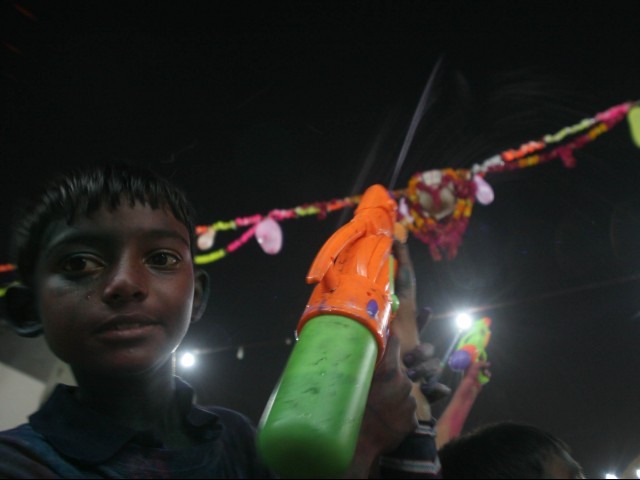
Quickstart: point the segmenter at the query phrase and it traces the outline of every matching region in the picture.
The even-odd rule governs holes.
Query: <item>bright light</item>
[[[640,469],[636,469],[636,477],[639,478],[640,478]]]
[[[188,368],[193,366],[195,363],[195,357],[192,353],[186,352],[181,356],[180,361],[181,366]]]
[[[469,329],[472,325],[473,320],[472,319],[470,315],[466,313],[461,313],[456,316],[455,321],[457,328],[462,331],[465,330]]]
[[[615,474],[609,473],[608,472],[605,476],[605,479],[618,479],[618,478]]]

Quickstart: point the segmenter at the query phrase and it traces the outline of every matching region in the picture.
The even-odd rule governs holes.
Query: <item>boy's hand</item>
[[[471,364],[466,370],[458,388],[461,392],[477,394],[482,389],[482,385],[478,379],[479,375],[481,372],[486,376],[490,378],[491,377],[491,373],[489,369],[491,365],[489,361],[478,361]]]
[[[418,426],[416,415],[416,399],[411,395],[412,383],[403,370],[400,360],[400,344],[398,338],[391,335],[388,340],[387,346],[384,354],[374,373],[368,398],[360,436],[365,436],[370,447],[376,455],[394,450],[406,436],[413,432]]]
[[[397,337],[390,335],[384,354],[374,372],[360,431],[356,451],[352,462],[348,470],[344,473],[343,478],[370,478],[376,467],[374,462],[378,456],[395,450],[408,435],[414,432],[418,425],[416,414],[416,401],[412,393],[412,383],[406,375],[401,366],[399,341]]]
[[[423,309],[417,316],[416,299],[416,282],[414,269],[409,253],[408,246],[396,240],[393,247],[395,257],[398,263],[395,286],[395,292],[400,302],[400,307],[391,324],[391,330],[400,340],[403,363],[407,374],[413,383],[413,393],[418,402],[417,416],[421,420],[429,420],[431,416],[430,404],[434,403],[450,395],[451,391],[448,387],[437,382],[436,378],[441,370],[440,360],[434,356],[434,347],[427,343],[420,343],[420,331],[426,325],[430,313],[430,309]],[[421,397],[426,398],[427,402],[421,401]]]
[[[434,349],[433,345],[427,343],[423,343],[403,355],[403,363],[407,369],[406,373],[411,380],[419,385],[420,392],[427,400],[429,404],[433,404],[447,397],[451,394],[451,389],[447,386],[437,382],[437,377],[440,373],[442,369],[441,360],[434,356]]]

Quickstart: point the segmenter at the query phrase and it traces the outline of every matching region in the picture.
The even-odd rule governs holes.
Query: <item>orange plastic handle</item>
[[[397,212],[397,204],[384,187],[380,185],[373,185],[365,191],[351,221],[340,228],[330,237],[320,250],[311,266],[307,276],[307,283],[318,283],[313,292],[298,325],[298,335],[308,320],[321,315],[341,315],[355,320],[366,326],[376,337],[378,344],[378,358],[382,357],[386,344],[388,328],[391,317],[392,293],[392,279],[390,275],[390,259],[393,241],[393,235]]]

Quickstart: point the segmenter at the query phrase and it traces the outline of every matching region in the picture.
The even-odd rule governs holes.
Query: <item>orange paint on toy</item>
[[[390,261],[397,210],[397,204],[382,185],[373,185],[366,190],[352,220],[336,231],[322,247],[311,266],[307,276],[307,283],[317,283],[298,325],[298,334],[309,320],[320,315],[341,315],[357,321],[364,325],[375,335],[378,345],[378,359],[382,356],[385,348],[388,328],[391,317],[392,289],[390,278]]]

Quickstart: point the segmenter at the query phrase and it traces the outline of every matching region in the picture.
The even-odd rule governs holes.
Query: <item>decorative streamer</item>
[[[632,139],[640,148],[640,102],[625,102],[559,131],[522,144],[517,148],[504,151],[466,169],[446,169],[420,172],[412,176],[406,189],[390,191],[399,203],[399,223],[430,248],[431,255],[436,260],[440,260],[443,254],[449,259],[455,258],[476,200],[486,206],[494,200],[494,191],[485,179],[486,175],[536,166],[559,158],[565,167],[572,168],[576,165],[574,151],[583,147],[627,118]],[[234,252],[255,237],[265,253],[274,254],[279,253],[282,242],[282,233],[279,223],[285,220],[314,216],[323,219],[331,212],[358,205],[360,196],[306,204],[289,209],[275,209],[264,215],[259,214],[197,226],[198,248],[203,251],[211,250],[218,232],[249,228],[225,247],[195,256],[195,264],[208,264],[219,260]],[[0,264],[0,274],[10,272],[17,268],[12,264]],[[8,283],[0,287],[0,297],[5,294]]]

